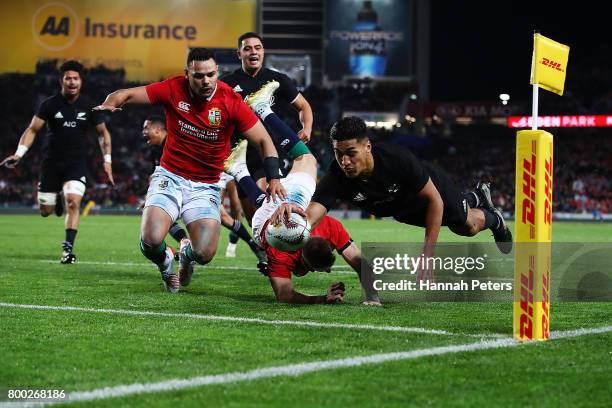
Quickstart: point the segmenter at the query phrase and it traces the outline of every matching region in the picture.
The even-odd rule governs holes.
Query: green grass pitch
[[[333,281],[343,280],[348,288],[344,303],[336,305],[288,305],[275,303],[268,280],[255,270],[255,259],[243,242],[239,245],[237,259],[224,258],[228,231],[223,230],[218,252],[211,265],[197,267],[192,284],[174,296],[164,292],[157,270],[138,251],[139,216],[93,216],[82,219],[75,248],[78,264],[59,265],[64,220],[54,217],[1,215],[0,220],[0,279],[0,401],[6,401],[8,389],[61,389],[70,394],[139,383],[144,386],[169,380],[249,372],[258,369],[469,344],[512,336],[512,304],[495,303],[397,303],[378,308],[360,306],[361,293],[358,279],[341,260],[331,274],[319,273],[296,279],[296,289],[311,294],[322,294]],[[377,363],[315,370],[299,375],[285,374],[185,388],[112,397],[105,396],[85,402],[73,402],[69,406],[128,407],[276,406],[280,407],[343,406],[369,407],[442,406],[610,406],[612,331],[533,344],[435,355]],[[551,305],[551,330],[556,331],[612,326],[612,303],[560,303]],[[422,230],[390,221],[362,220],[343,223],[355,241],[421,241]],[[553,226],[555,242],[611,242],[611,224],[557,223]],[[224,316],[271,321],[313,322],[420,328],[422,332],[379,330],[349,326],[282,324],[263,324],[259,321],[211,320],[185,314]],[[61,309],[23,309],[8,304],[55,306]],[[443,231],[441,241],[467,240]],[[111,311],[160,312],[156,314],[130,314]],[[474,238],[490,242],[489,233]],[[96,309],[89,311],[65,307]]]

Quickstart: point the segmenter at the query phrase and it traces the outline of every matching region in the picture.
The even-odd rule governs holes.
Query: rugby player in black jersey
[[[79,62],[71,60],[64,62],[60,68],[60,80],[61,92],[44,100],[33,117],[29,125],[20,138],[16,153],[3,160],[0,164],[12,168],[16,166],[34,142],[37,134],[47,124],[48,135],[40,173],[38,192],[38,200],[41,216],[46,217],[55,212],[58,216],[62,214],[62,209],[66,207],[65,228],[65,240],[62,244],[63,251],[60,263],[71,264],[77,260],[73,250],[79,224],[81,202],[86,186],[87,160],[87,131],[93,127],[97,133],[104,161],[104,170],[110,182],[114,184],[111,163],[111,137],[101,113],[92,111],[93,104],[88,104],[81,96],[83,66]]]
[[[260,100],[268,99],[271,107],[275,109],[274,105],[291,104],[298,112],[302,128],[297,134],[304,143],[308,143],[312,131],[313,117],[312,110],[309,103],[299,92],[291,79],[287,75],[267,68],[263,66],[265,52],[262,39],[257,33],[249,32],[238,37],[238,45],[237,54],[241,62],[241,68],[223,76],[219,79],[228,84],[241,96],[260,118],[275,142],[279,140],[283,143],[292,143],[293,138],[283,135],[288,132],[295,134],[293,130],[280,120],[274,112],[269,116],[257,111],[256,106]],[[250,174],[262,190],[266,190],[266,180],[264,176],[264,166],[255,149],[249,147],[247,151],[247,167]],[[284,177],[288,174],[292,160],[302,154],[302,151],[292,153],[290,149],[294,146],[277,145],[280,161],[279,165]],[[245,199],[244,192],[240,189],[242,204],[248,219],[250,220],[256,208],[252,204],[252,200]],[[240,139],[240,135],[235,133],[234,140]]]
[[[474,192],[462,193],[446,173],[430,164],[417,159],[412,152],[400,146],[384,143],[372,143],[367,135],[365,121],[356,117],[346,117],[337,122],[329,132],[336,159],[325,176],[320,180],[315,193],[306,211],[307,217],[313,227],[321,220],[337,199],[346,200],[376,216],[391,217],[400,222],[425,228],[423,255],[432,257],[441,226],[445,226],[458,235],[473,236],[484,230],[492,230],[495,241],[501,252],[508,253],[512,250],[512,236],[500,210],[492,204],[489,183],[478,183]],[[279,220],[293,211],[300,213],[299,209],[285,204],[270,219]]]

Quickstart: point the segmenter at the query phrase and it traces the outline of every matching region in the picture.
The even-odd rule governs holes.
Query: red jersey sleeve
[[[241,133],[250,129],[258,122],[258,118],[248,106],[241,98],[240,95],[233,91],[232,92],[232,96],[234,99],[234,109],[232,113],[233,115],[237,130]]]
[[[170,100],[171,91],[170,86],[170,80],[165,80],[163,81],[150,84],[145,87],[149,100],[152,104],[163,103]]]
[[[326,221],[328,230],[328,240],[337,251],[339,253],[340,253],[349,246],[352,241],[348,233],[340,222],[334,218],[329,216],[325,216]]]

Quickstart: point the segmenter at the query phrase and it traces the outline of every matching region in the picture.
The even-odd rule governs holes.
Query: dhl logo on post
[[[518,131],[517,139],[516,172],[515,230],[516,242],[515,261],[514,335],[517,340],[545,340],[549,338],[550,305],[549,300],[551,253],[550,243],[552,238],[553,139],[551,134],[541,130]]]

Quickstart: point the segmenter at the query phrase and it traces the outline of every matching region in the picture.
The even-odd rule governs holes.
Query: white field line
[[[295,377],[309,373],[325,370],[360,366],[370,364],[379,364],[392,361],[411,360],[424,357],[518,346],[522,345],[545,344],[536,341],[524,343],[518,342],[510,338],[493,340],[483,340],[468,344],[444,346],[400,352],[378,354],[340,359],[319,361],[263,368],[242,372],[232,372],[223,374],[200,376],[184,379],[175,379],[144,384],[138,383],[121,385],[96,389],[89,391],[74,392],[69,394],[69,400],[58,403],[66,403],[96,400],[128,396],[138,394],[173,391],[209,385],[222,384],[256,380],[281,376],[291,376]],[[612,326],[605,327],[554,332],[550,334],[553,339],[562,339],[586,335],[607,333],[612,332]],[[28,405],[26,403],[18,406],[39,406],[51,403],[35,403]]]
[[[77,264],[91,265],[114,266],[131,266],[148,267],[155,268],[155,265],[151,263],[121,262],[102,261],[78,261]],[[248,267],[232,266],[210,265],[205,268],[215,269],[228,270],[242,270],[252,272]],[[338,269],[338,271],[334,271],[334,273],[346,273],[355,274],[348,265],[335,265],[331,267],[334,269]],[[59,262],[52,260],[39,260],[39,262],[44,263],[52,264],[56,264]]]
[[[234,322],[271,325],[281,325],[301,327],[311,327],[335,329],[362,330],[417,333],[448,336],[460,336],[482,338],[491,338],[508,337],[498,334],[478,334],[450,332],[443,330],[429,329],[418,327],[392,326],[357,324],[308,321],[276,320],[271,320],[256,318],[186,313],[160,312],[136,310],[112,309],[102,309],[81,307],[19,304],[0,302],[0,308],[10,308],[59,311],[70,311],[94,313],[125,315],[200,319],[214,321]]]

